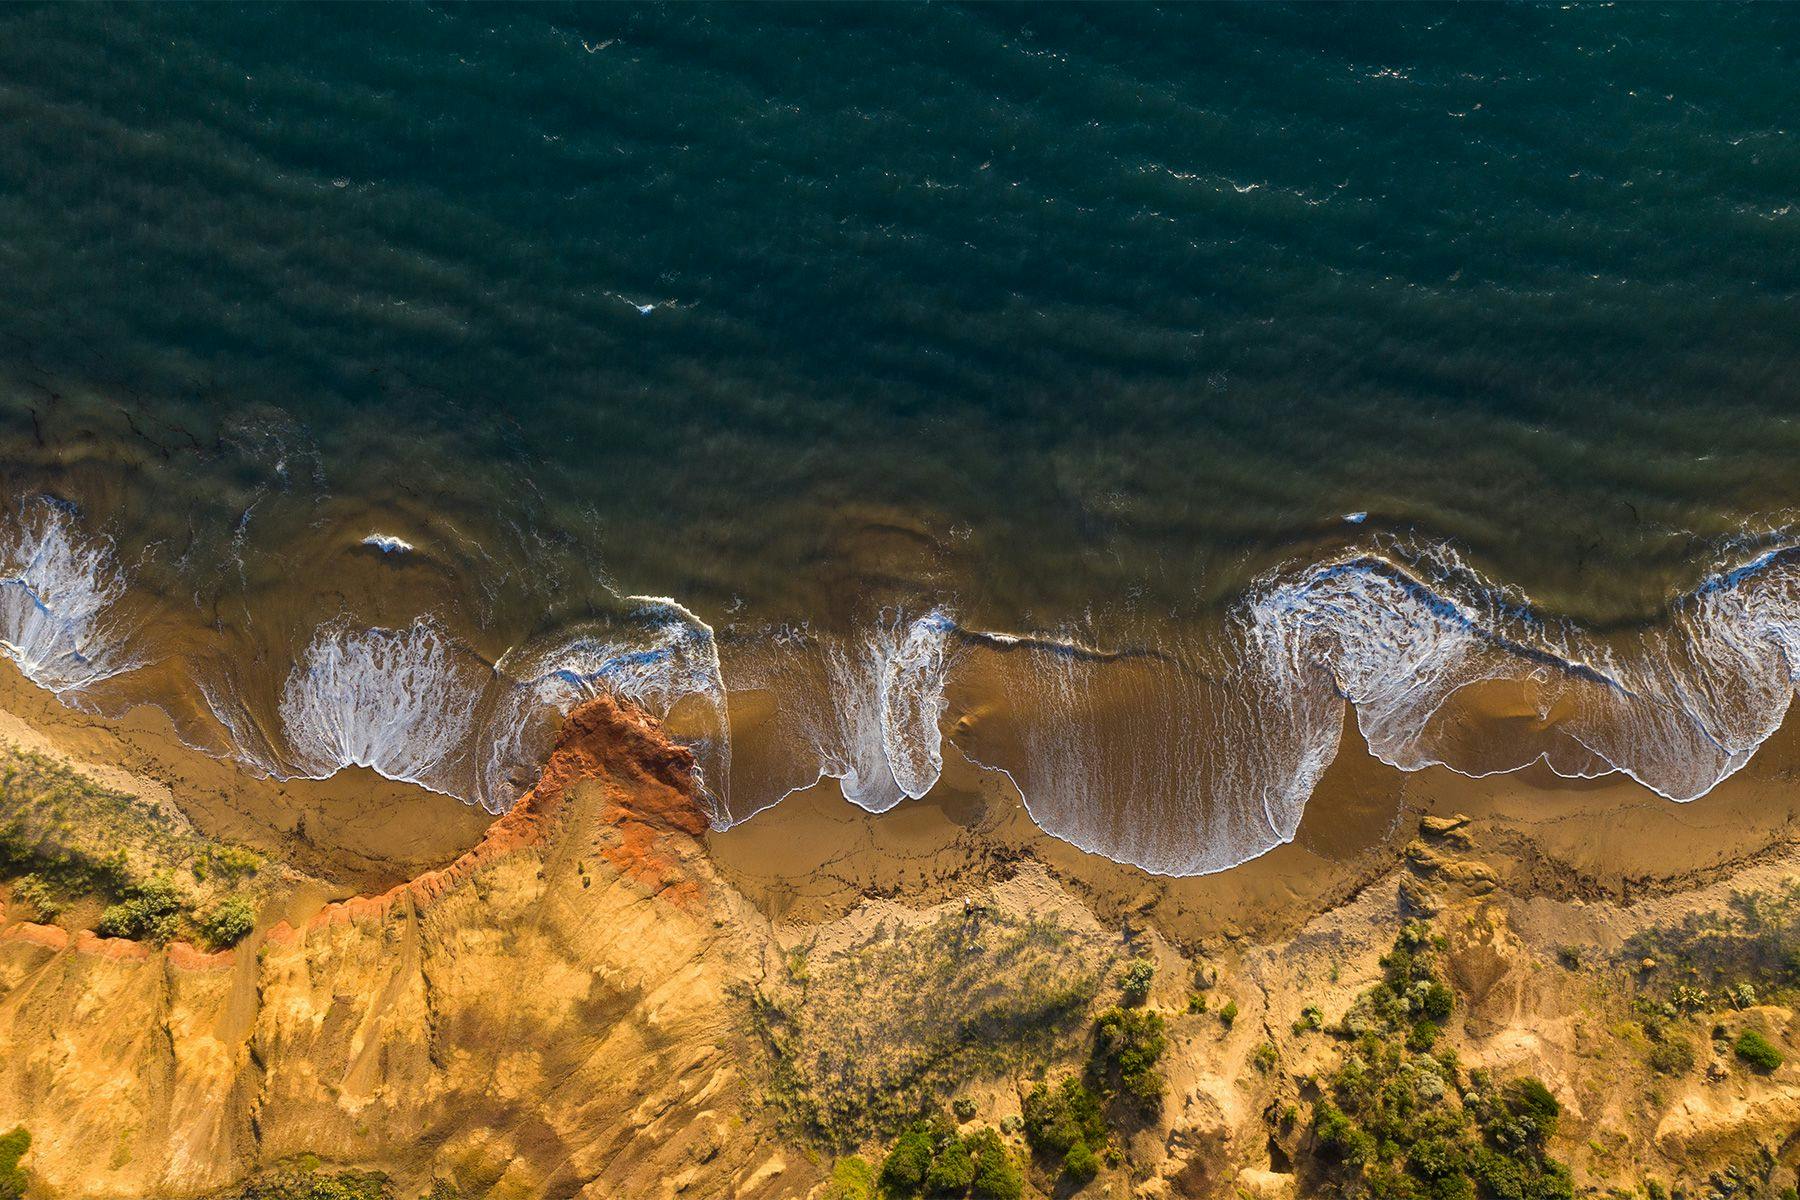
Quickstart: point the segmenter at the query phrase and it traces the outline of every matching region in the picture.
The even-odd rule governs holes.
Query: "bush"
[[[1448,1012],[1454,1000],[1440,972],[1441,942],[1425,924],[1413,923],[1404,929],[1384,961],[1384,980],[1355,998],[1342,1026],[1354,1043],[1333,1073],[1320,1081],[1322,1093],[1313,1105],[1311,1128],[1319,1186],[1314,1194],[1391,1200],[1565,1200],[1573,1195],[1568,1168],[1549,1158],[1545,1148],[1560,1118],[1560,1103],[1541,1082],[1525,1078],[1499,1084],[1483,1071],[1460,1072],[1454,1051],[1438,1048],[1439,1016]]]
[[[1153,1112],[1161,1104],[1165,1081],[1156,1066],[1167,1046],[1165,1021],[1159,1013],[1116,1007],[1104,1013],[1096,1024],[1091,1064],[1102,1078],[1115,1077],[1123,1093],[1142,1111]]]
[[[875,1172],[868,1162],[856,1155],[836,1160],[833,1165],[828,1184],[820,1200],[875,1200]]]
[[[127,899],[106,909],[95,929],[101,936],[165,942],[173,938],[179,929],[180,898],[172,882],[165,877],[130,888]]]
[[[254,929],[256,911],[244,897],[231,896],[215,904],[198,922],[201,937],[211,949],[218,950],[235,945]]]
[[[1106,1128],[1098,1097],[1078,1078],[1069,1077],[1055,1091],[1041,1083],[1023,1100],[1022,1111],[1026,1140],[1034,1151],[1050,1156],[1063,1156],[1078,1142],[1085,1140],[1098,1144],[1106,1139]]]
[[[1733,1044],[1734,1051],[1738,1058],[1760,1073],[1768,1074],[1780,1066],[1784,1060],[1779,1051],[1762,1035],[1754,1030],[1747,1029],[1740,1033]]]
[[[13,887],[13,898],[26,904],[32,909],[40,921],[50,921],[60,914],[64,906],[51,883],[36,874],[31,874],[23,877]]]
[[[1218,1015],[1222,1023],[1228,1028],[1233,1026],[1239,1011],[1235,1001],[1228,1001],[1218,1010]]]
[[[1077,1141],[1069,1150],[1064,1159],[1064,1170],[1073,1179],[1081,1183],[1092,1180],[1098,1173],[1100,1165],[1097,1158],[1085,1142]]]
[[[944,1140],[931,1162],[924,1179],[924,1191],[927,1196],[959,1196],[973,1183],[976,1173],[976,1165],[964,1140],[952,1135]]]
[[[1363,1131],[1331,1100],[1322,1098],[1314,1105],[1314,1135],[1320,1146],[1333,1156],[1353,1165],[1359,1165],[1371,1158],[1374,1148],[1373,1139]]]
[[[1156,969],[1153,960],[1139,958],[1133,961],[1126,967],[1121,976],[1120,985],[1125,1002],[1130,1005],[1142,1005],[1148,998]]]
[[[932,1164],[933,1150],[931,1134],[923,1125],[918,1125],[901,1134],[882,1164],[879,1180],[884,1191],[896,1196],[916,1196],[923,1186]]]
[[[1684,1035],[1673,1033],[1663,1033],[1660,1039],[1651,1048],[1648,1055],[1648,1063],[1652,1070],[1660,1074],[1675,1076],[1686,1074],[1694,1068],[1696,1057],[1692,1042]]]
[[[215,874],[229,882],[258,871],[264,862],[260,855],[246,848],[234,845],[214,844],[203,848],[192,865],[192,871],[196,879],[204,880],[209,874]]]
[[[19,1161],[29,1149],[31,1142],[30,1134],[22,1127],[17,1127],[0,1139],[0,1200],[19,1200],[24,1194],[27,1181],[25,1173],[19,1166]]]
[[[975,1173],[972,1186],[972,1196],[977,1200],[1019,1200],[1023,1192],[1023,1177],[998,1135],[992,1129],[982,1129],[969,1138],[967,1144],[975,1162]]]

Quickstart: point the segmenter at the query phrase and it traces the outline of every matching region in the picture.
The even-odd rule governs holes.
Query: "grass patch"
[[[926,927],[886,929],[862,946],[829,954],[800,955],[788,964],[787,979],[740,994],[751,1030],[767,1054],[766,1099],[788,1130],[841,1149],[894,1137],[941,1107],[975,1078],[1000,1078],[1054,1058],[1078,1031],[1115,960],[1105,941],[1038,919],[977,910],[949,915]]]
[[[240,928],[248,901],[234,894],[264,867],[263,857],[245,848],[203,839],[176,814],[153,801],[101,785],[53,757],[0,745],[0,877],[10,881],[12,899],[40,921],[56,920],[73,904],[93,897],[106,906],[95,928],[102,935],[163,943],[177,937],[198,937],[215,947]]]
[[[1764,998],[1793,993],[1800,982],[1800,884],[1799,880],[1772,891],[1735,893],[1722,912],[1689,913],[1680,924],[1646,930],[1627,941],[1623,953],[1627,961],[1655,960],[1660,966],[1644,985],[1648,993],[1659,998],[1666,1015],[1722,1007],[1749,1007]]]
[[[1771,1073],[1783,1064],[1784,1059],[1778,1049],[1757,1031],[1746,1029],[1739,1033],[1733,1044],[1733,1050],[1737,1058],[1759,1073],[1766,1074]]]

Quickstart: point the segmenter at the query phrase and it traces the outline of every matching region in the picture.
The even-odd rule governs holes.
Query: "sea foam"
[[[282,774],[323,779],[350,765],[368,768],[392,780],[411,782],[448,794],[469,795],[467,760],[477,705],[485,682],[478,667],[435,621],[423,617],[404,629],[362,628],[342,620],[321,627],[286,681],[278,708],[286,754]]]
[[[841,637],[790,627],[763,634],[729,660],[725,679],[733,694],[755,695],[770,715],[757,729],[755,756],[740,756],[728,824],[741,821],[826,778],[834,779],[846,800],[872,813],[885,812],[906,799],[924,796],[936,783],[942,769],[942,738],[938,723],[945,707],[944,689],[954,660],[954,623],[944,610],[934,609],[917,617],[890,610],[881,614],[861,636]]]
[[[23,502],[8,527],[0,532],[0,649],[37,685],[66,698],[138,666],[127,645],[128,635],[117,616],[117,605],[125,591],[125,580],[109,541],[80,532],[70,506],[41,496]]]
[[[602,693],[634,704],[670,724],[674,736],[695,752],[700,790],[714,821],[727,820],[731,746],[726,697],[713,629],[680,604],[663,597],[629,597],[636,606],[628,618],[507,654],[498,665],[498,687],[476,799],[491,811],[504,811],[527,786],[553,735],[555,719]]]
[[[1208,636],[1150,626],[1136,646],[964,628],[945,609],[883,611],[859,633],[734,629],[728,653],[702,619],[670,598],[629,597],[624,615],[514,650],[490,668],[429,616],[402,628],[362,627],[343,617],[317,630],[274,700],[272,722],[229,669],[189,673],[238,760],[262,774],[321,778],[355,765],[504,811],[529,783],[562,714],[602,692],[645,708],[696,754],[703,799],[715,827],[728,827],[827,777],[849,802],[876,814],[929,793],[943,774],[946,740],[974,765],[1004,774],[1040,827],[1085,849],[1165,875],[1220,871],[1290,840],[1351,719],[1372,755],[1405,772],[1436,766],[1478,777],[1538,763],[1570,779],[1621,773],[1674,802],[1699,798],[1744,767],[1787,716],[1800,676],[1800,547],[1783,545],[1717,567],[1650,627],[1604,637],[1535,612],[1527,599],[1485,580],[1448,548],[1386,541],[1318,561],[1286,565],[1256,580]],[[30,499],[0,536],[0,647],[30,680],[68,700],[139,665],[119,606],[127,586],[110,541],[85,533],[68,505]],[[741,708],[746,729],[734,746],[733,719]]]

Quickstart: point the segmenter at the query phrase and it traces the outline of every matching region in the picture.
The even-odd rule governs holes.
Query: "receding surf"
[[[561,715],[599,693],[640,704],[694,750],[707,816],[722,830],[828,778],[849,802],[875,814],[932,793],[949,750],[1008,780],[1039,827],[1090,852],[1170,876],[1222,871],[1293,839],[1310,796],[1337,753],[1347,715],[1374,756],[1404,772],[1438,765],[1473,777],[1541,763],[1569,779],[1621,773],[1673,802],[1699,798],[1743,767],[1786,718],[1800,659],[1800,548],[1782,544],[1715,567],[1654,626],[1606,638],[1537,612],[1524,598],[1484,579],[1447,547],[1385,539],[1320,560],[1292,564],[1259,577],[1206,633],[1146,627],[1112,647],[1093,638],[964,628],[947,604],[880,608],[848,635],[799,626],[735,628],[727,639],[673,598],[621,596],[616,615],[540,637],[486,660],[429,612],[402,626],[365,625],[341,614],[312,631],[269,695],[233,668],[196,662],[187,671],[216,737],[248,770],[276,776],[322,778],[356,766],[503,812],[527,785]],[[30,681],[76,705],[144,663],[138,626],[123,613],[129,577],[110,541],[86,530],[70,506],[37,498],[20,505],[0,539],[0,648]],[[1503,690],[1510,716],[1493,736],[1471,738],[1452,710],[1482,718],[1481,695]]]

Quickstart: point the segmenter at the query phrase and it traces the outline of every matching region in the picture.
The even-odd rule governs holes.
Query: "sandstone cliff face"
[[[726,990],[759,971],[767,927],[712,876],[698,845],[688,755],[633,715],[602,699],[572,717],[537,789],[459,861],[381,896],[330,905],[299,929],[282,924],[233,951],[208,956],[178,944],[165,952],[45,926],[15,925],[0,954],[0,1126],[29,1125],[36,1176],[62,1197],[190,1195],[218,1188],[285,1157],[305,1153],[387,1169],[413,1195],[440,1178],[469,1193],[502,1196],[760,1196],[804,1190],[805,1162],[791,1166],[744,1104],[740,1049]]]

